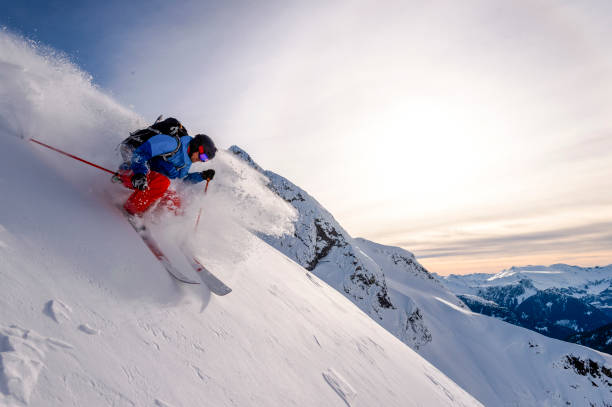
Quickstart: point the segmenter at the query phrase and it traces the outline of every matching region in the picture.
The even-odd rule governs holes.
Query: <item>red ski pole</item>
[[[199,223],[202,211],[202,206],[199,211],[195,226],[195,230],[197,230]],[[211,179],[207,179],[206,185],[205,188],[205,195],[207,192],[208,187],[210,180]]]
[[[32,138],[28,140],[36,143],[52,150],[69,157],[94,167],[107,172],[114,175],[116,172],[107,169],[95,164],[68,153],[46,144]]]

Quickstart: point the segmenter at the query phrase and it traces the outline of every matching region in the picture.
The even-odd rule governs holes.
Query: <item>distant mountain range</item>
[[[612,344],[612,266],[587,268],[559,264],[549,266],[514,267],[496,274],[480,274],[436,276],[444,285],[458,296],[472,311],[498,318],[510,323],[530,329],[550,337],[577,343],[610,353]]]

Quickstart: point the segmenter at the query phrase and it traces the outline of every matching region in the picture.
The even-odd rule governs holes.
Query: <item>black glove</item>
[[[202,171],[201,174],[204,180],[211,180],[213,179],[215,174],[215,170],[213,169],[207,169],[209,170]]]
[[[142,190],[146,190],[148,187],[146,174],[134,174],[131,179],[132,184],[135,189]]]

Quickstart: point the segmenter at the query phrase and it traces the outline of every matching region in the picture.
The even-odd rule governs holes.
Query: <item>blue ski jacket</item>
[[[179,178],[189,183],[198,183],[204,180],[200,172],[188,173],[192,163],[187,151],[189,143],[192,139],[190,136],[184,136],[180,138],[181,146],[179,150],[171,156],[164,159],[161,155],[174,151],[177,147],[177,141],[175,137],[163,134],[159,134],[152,137],[132,152],[131,169],[135,174],[146,174],[151,170],[162,174],[171,179]]]

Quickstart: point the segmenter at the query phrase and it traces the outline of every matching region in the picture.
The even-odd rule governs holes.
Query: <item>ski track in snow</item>
[[[355,390],[336,372],[330,368],[321,374],[329,385],[347,405],[347,406],[351,407],[351,403],[355,398],[357,394]]]
[[[431,375],[426,373],[425,375],[427,376],[430,381],[440,389],[441,389],[446,396],[452,401],[454,401],[454,397],[453,397],[451,392],[444,386],[440,383]]]
[[[477,314],[471,311],[462,308],[454,304],[453,304],[446,300],[439,297],[434,297],[435,299],[453,309],[463,314],[472,316],[473,315],[477,315]]]

